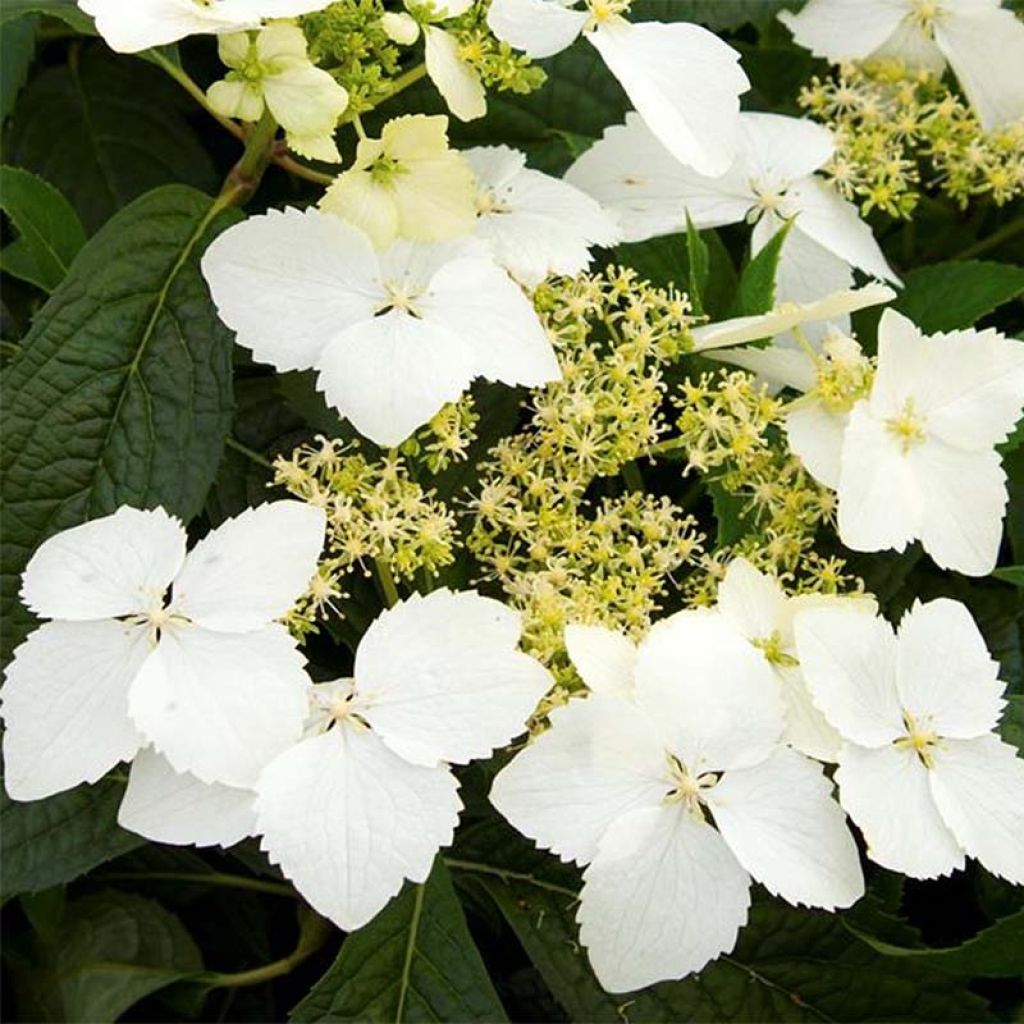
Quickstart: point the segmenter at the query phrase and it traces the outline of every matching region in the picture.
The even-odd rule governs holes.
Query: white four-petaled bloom
[[[365,234],[336,216],[316,210],[287,210],[251,218],[219,235],[203,257],[202,268],[221,316],[256,357],[282,370],[318,368],[318,385],[329,401],[363,434],[380,445],[396,446],[449,402],[455,400],[475,377],[534,386],[559,378],[561,369],[532,304],[481,244],[473,239],[430,245],[400,241],[378,254]]]
[[[302,593],[315,571],[326,528],[324,512],[301,502],[281,501],[251,509],[215,529],[187,554],[183,524],[160,509],[142,511],[128,507],[51,537],[40,546],[25,569],[22,596],[29,609],[48,619],[15,651],[2,692],[7,791],[16,800],[38,799],[102,777],[112,767],[152,744],[176,770],[203,782],[243,788],[251,786],[265,763],[300,737],[306,710],[304,660],[286,629],[276,621]]]
[[[1024,25],[997,0],[811,0],[799,13],[783,12],[778,17],[791,29],[797,42],[833,62],[879,58],[899,58],[913,69],[922,68],[941,73],[948,62],[987,130],[1024,116]]]
[[[492,0],[487,20],[496,37],[536,58],[548,57],[570,46],[581,33],[598,51],[613,75],[617,78],[647,126],[676,159],[709,175],[724,174],[733,158],[737,144],[739,96],[749,88],[749,82],[739,66],[739,54],[708,30],[694,24],[649,22],[632,24],[621,15],[629,8],[628,0],[586,0],[586,10],[575,9],[575,0]]]
[[[316,67],[309,58],[305,36],[298,26],[279,22],[267,26],[253,38],[247,33],[223,34],[217,45],[222,62],[231,69],[225,79],[213,84],[208,91],[209,104],[221,115],[252,122],[260,119],[266,107],[285,130],[289,147],[302,156],[336,162],[341,159],[333,137],[338,119],[348,105],[348,93],[329,73]]]
[[[589,246],[611,246],[619,240],[619,232],[615,223],[590,196],[561,180],[526,167],[524,154],[505,146],[475,148],[462,151],[477,177],[477,219],[476,235],[487,243],[499,263],[521,282],[532,287],[551,274],[574,276],[587,268],[590,260]]]
[[[111,48],[118,52],[129,53],[171,43],[194,34],[218,34],[259,27],[262,19],[295,17],[327,7],[332,0],[218,0],[212,3],[207,0],[78,0],[78,7],[95,19],[97,30]]]
[[[884,866],[917,878],[933,878],[963,867],[965,855],[976,858],[992,873],[1024,885],[1024,761],[993,732],[1002,710],[1004,685],[969,612],[960,602],[941,599],[912,607],[895,632],[884,620],[834,608],[803,611],[794,621],[799,657],[812,697],[844,739],[836,775],[842,805],[867,838],[869,856]]]
[[[828,908],[848,906],[862,894],[863,882],[856,847],[819,765],[780,745],[784,714],[776,681],[768,662],[716,612],[684,611],[658,623],[637,650],[627,638],[597,627],[568,627],[567,649],[592,694],[551,712],[551,728],[518,755],[495,779],[491,801],[514,826],[564,859],[587,865],[578,914],[581,938],[599,980],[609,991],[628,991],[700,970],[709,960],[732,948],[747,915],[751,877],[790,902]]]
[[[906,317],[887,309],[878,326],[878,366],[868,397],[855,404],[840,439],[838,494],[838,533],[843,543],[856,551],[901,550],[917,538],[938,565],[970,575],[986,575],[996,566],[1007,496],[1006,479],[995,446],[1006,439],[1024,408],[1024,344],[993,330],[964,330],[925,336]]]
[[[473,593],[440,591],[408,600],[384,612],[367,630],[356,652],[353,679],[314,686],[314,712],[304,740],[271,761],[256,784],[257,831],[262,834],[262,846],[314,908],[348,931],[354,930],[372,918],[401,887],[403,880],[425,881],[438,849],[450,843],[461,806],[451,765],[486,756],[522,731],[527,718],[553,681],[541,664],[517,649],[521,628],[520,615],[498,602]]]
[[[746,559],[739,557],[731,561],[719,586],[717,609],[724,619],[759,650],[771,666],[778,683],[785,711],[785,741],[797,751],[822,761],[835,761],[840,745],[839,736],[812,701],[804,682],[796,654],[793,624],[795,616],[805,609],[815,607],[838,607],[870,615],[876,614],[877,604],[873,598],[858,595],[844,596],[820,594],[787,595],[778,580],[761,572]]]
[[[809,121],[768,113],[745,112],[740,115],[738,150],[731,166],[721,175],[707,176],[683,166],[636,115],[628,114],[624,125],[607,128],[602,139],[580,157],[565,177],[617,215],[627,240],[636,241],[684,230],[688,213],[695,226],[703,229],[744,222],[753,223],[752,251],[757,254],[790,217],[796,220],[783,245],[776,278],[776,301],[808,302],[852,286],[854,267],[874,277],[898,282],[868,227],[853,204],[847,202],[816,172],[827,162],[835,146],[830,131]]]

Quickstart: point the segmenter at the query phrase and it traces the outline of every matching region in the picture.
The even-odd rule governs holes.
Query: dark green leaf
[[[568,896],[519,881],[482,880],[552,991],[574,1021],[621,1023],[624,1013],[631,1023],[690,1021],[715,1022],[758,1021],[974,1021],[991,1019],[985,1003],[958,981],[940,976],[913,963],[880,955],[851,933],[836,914],[793,909],[777,902],[756,904],[733,952],[718,959],[695,976],[679,982],[663,983],[630,995],[609,995],[599,987],[577,942],[573,903]]]
[[[1017,747],[1023,757],[1024,755],[1024,695],[1012,694],[1006,697],[1007,705],[1003,712],[999,727],[999,732],[1005,741]]]
[[[982,977],[1012,977],[1024,974],[1024,910],[993,925],[959,946],[948,948],[906,948],[883,941],[858,929],[850,930],[883,956],[908,958],[923,966],[951,974]]]
[[[708,247],[695,226],[688,210],[686,216],[686,248],[688,260],[689,280],[689,294],[694,315],[700,316],[704,314],[703,296],[709,275],[709,254]]]
[[[27,14],[37,14],[58,18],[80,33],[94,34],[95,30],[92,19],[81,11],[75,0],[5,0],[0,9],[0,24],[18,19]]]
[[[775,306],[775,281],[782,249],[794,222],[790,220],[753,256],[742,271],[731,315],[737,317],[761,314],[769,311]]]
[[[129,503],[141,507],[159,504],[187,520],[199,511],[218,465],[232,409],[231,374],[232,337],[216,316],[198,265],[206,243],[238,215],[220,211],[209,197],[183,186],[169,186],[146,195],[118,214],[80,253],[71,272],[39,314],[3,380],[2,428],[5,439],[0,487],[6,537],[2,561],[6,652],[24,636],[32,620],[16,601],[20,576],[30,554],[46,536]]]
[[[970,327],[987,314],[1024,293],[1024,268],[1001,263],[981,261],[962,261],[928,265],[911,270],[905,277],[905,286],[893,304],[894,308],[908,316],[926,334]]]
[[[35,52],[35,39],[39,19],[32,14],[17,19],[0,21],[0,123],[4,122],[13,108],[19,92],[25,83]]]
[[[291,1014],[292,1022],[348,1021],[375,1022],[429,1021],[492,1022],[507,1020],[469,932],[447,870],[439,857],[426,883],[407,886],[375,919],[345,940],[337,960]]]
[[[38,177],[20,168],[0,167],[0,206],[7,214],[20,236],[15,244],[18,258],[12,260],[9,256],[11,245],[0,252],[0,268],[49,292],[53,291],[66,275],[73,259],[86,241],[85,233],[75,211],[59,191]]]
[[[996,569],[993,574],[996,578],[1012,584],[1019,587],[1024,587],[1024,566],[1012,566],[1008,567]]]
[[[180,182],[211,192],[217,185],[217,176],[209,158],[185,119],[187,96],[155,67],[111,54],[99,43],[83,45],[79,58],[68,65],[46,69],[36,76],[20,96],[12,122],[6,161],[35,172],[58,188],[77,210],[87,230],[92,233],[118,209],[145,192],[165,183]]]
[[[93,868],[142,844],[142,838],[119,828],[115,820],[124,789],[123,783],[105,779],[91,786],[84,785],[44,800],[21,803],[11,801],[5,794],[0,794],[0,865],[3,897],[41,890],[69,881]]]

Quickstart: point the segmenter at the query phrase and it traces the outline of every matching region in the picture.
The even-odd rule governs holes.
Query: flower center
[[[797,659],[785,652],[782,638],[779,631],[775,630],[769,636],[754,639],[752,643],[755,648],[761,650],[768,662],[779,667],[792,667],[798,664]]]
[[[387,300],[377,312],[377,316],[393,309],[402,311],[417,318],[422,318],[422,314],[415,303],[422,293],[420,289],[414,287],[407,282],[384,281],[383,287],[387,295]]]
[[[706,795],[720,780],[720,775],[713,773],[703,773],[693,776],[682,761],[673,755],[668,754],[668,780],[670,788],[664,799],[666,803],[682,803],[689,814],[701,821],[706,821],[702,806],[706,801]]]
[[[594,26],[607,22],[628,12],[632,0],[588,0],[588,5],[591,15],[591,21]]]
[[[907,17],[910,21],[928,35],[932,35],[935,23],[942,14],[943,10],[939,0],[911,0],[911,10]]]
[[[320,730],[325,731],[346,725],[362,730],[369,729],[369,725],[361,713],[365,705],[357,691],[355,681],[351,679],[345,679],[332,684],[320,684],[313,688],[310,699],[316,717],[320,719]]]
[[[930,768],[934,765],[932,750],[938,743],[940,738],[936,732],[925,724],[918,723],[910,712],[904,710],[903,715],[904,724],[907,731],[906,735],[895,741],[896,746],[901,749],[910,749],[915,752],[925,767]]]
[[[374,183],[383,186],[392,186],[397,178],[409,171],[397,158],[382,154],[372,161],[368,169],[370,176]]]
[[[476,194],[476,207],[478,215],[499,214],[511,212],[511,207],[506,203],[498,199],[496,193],[491,189],[483,189]]]
[[[778,213],[788,190],[789,182],[783,181],[777,183],[752,181],[751,188],[755,198],[755,206],[751,212],[751,219],[756,220],[765,213],[772,212]]]
[[[885,420],[885,426],[888,432],[896,438],[904,454],[908,453],[910,449],[926,440],[925,417],[917,413],[913,398],[906,398],[901,411],[898,415]]]

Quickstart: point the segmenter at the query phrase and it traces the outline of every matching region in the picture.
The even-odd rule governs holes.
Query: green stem
[[[262,467],[272,470],[274,469],[273,463],[258,453],[239,442],[233,436],[229,435],[224,438],[225,446],[236,451]]]
[[[198,976],[193,980],[210,988],[235,988],[256,985],[289,974],[293,969],[318,950],[327,942],[333,930],[329,922],[310,910],[305,910],[300,922],[300,935],[295,949],[288,956],[251,970],[233,973],[210,972]]]
[[[119,880],[176,881],[211,886],[242,889],[292,898],[298,897],[291,885],[225,873],[165,872],[104,872],[96,876],[98,880]]]
[[[375,560],[375,566],[387,605],[391,607],[398,603],[400,598],[396,585],[387,560],[378,556]]]
[[[577,900],[579,896],[578,892],[569,888],[541,880],[530,874],[513,871],[475,862],[445,857],[444,861],[447,867],[457,871],[463,871],[494,876],[504,881],[522,881],[542,889]]]
[[[244,132],[240,125],[216,111],[210,104],[204,91],[182,68],[176,65],[156,49],[152,49],[146,52],[146,56],[163,70],[189,94],[198,104],[226,130],[240,140],[245,140]]]
[[[655,444],[649,449],[648,454],[652,457],[674,453],[686,447],[685,441],[681,438],[677,437]]]
[[[416,948],[416,941],[424,899],[425,889],[425,884],[419,884],[417,888],[412,918],[410,924],[401,978],[399,993],[399,1000],[394,1019],[399,1022],[403,1021],[405,1004],[408,990],[413,959]]]
[[[1019,234],[1024,233],[1024,214],[1004,225],[998,230],[971,245],[952,257],[955,260],[968,260],[974,258],[995,248]]]

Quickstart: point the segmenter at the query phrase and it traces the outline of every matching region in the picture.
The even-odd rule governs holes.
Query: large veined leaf
[[[5,161],[34,171],[61,191],[75,207],[88,231],[93,232],[127,202],[160,185],[177,182],[212,191],[218,181],[213,165],[184,116],[190,102],[181,89],[154,67],[110,54],[100,42],[86,42],[67,65],[45,69],[23,91],[15,108]]]
[[[209,197],[184,186],[168,186],[146,195],[118,214],[80,253],[71,272],[38,315],[3,381],[2,429],[5,440],[0,491],[5,532],[2,572],[5,653],[24,636],[32,620],[16,601],[20,574],[33,551],[46,536],[88,519],[113,512],[120,504],[161,505],[187,520],[199,511],[218,465],[232,409],[231,374],[232,335],[218,320],[199,270],[199,258],[210,239],[238,215],[221,211]]]
[[[93,786],[84,785],[44,800],[22,803],[11,801],[4,793],[0,794],[0,891],[5,899],[21,893],[37,891],[66,882],[142,844],[142,838],[119,828],[116,823],[116,815],[124,789],[124,783],[105,778]]]
[[[95,33],[92,19],[81,11],[75,0],[5,0],[0,7],[0,24],[19,19],[28,14],[39,14],[59,19],[81,33]]]
[[[0,20],[0,122],[6,119],[13,107],[18,94],[25,83],[35,52],[36,33],[38,25],[38,17],[29,15],[9,22]]]
[[[293,1012],[290,1019],[298,1024],[332,1021],[389,1022],[418,1021],[498,1022],[507,1019],[470,935],[447,869],[439,858],[424,885],[408,885],[375,919],[345,940],[337,960]]]

